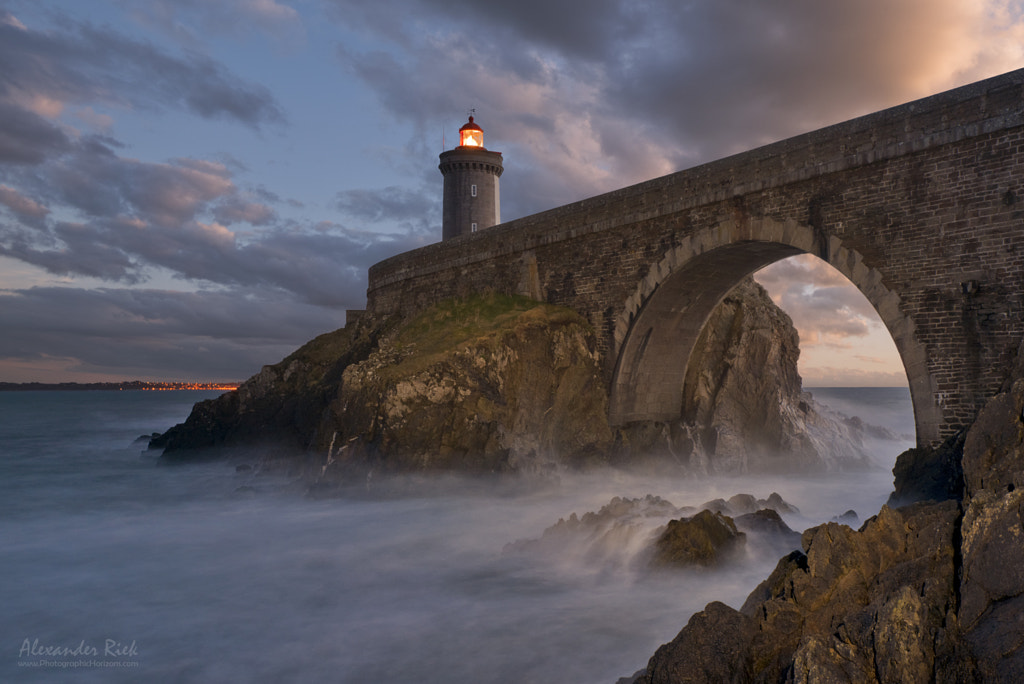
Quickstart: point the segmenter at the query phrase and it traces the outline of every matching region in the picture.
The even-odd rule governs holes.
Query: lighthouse
[[[500,223],[500,208],[499,179],[503,171],[502,153],[487,150],[483,145],[483,130],[474,121],[474,117],[470,115],[468,121],[459,131],[460,143],[457,148],[440,153],[439,169],[444,177],[442,241],[484,229]]]

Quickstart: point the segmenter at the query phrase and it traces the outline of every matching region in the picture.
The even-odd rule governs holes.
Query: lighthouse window
[[[476,198],[477,194],[477,185],[472,183],[471,188],[471,196]]]

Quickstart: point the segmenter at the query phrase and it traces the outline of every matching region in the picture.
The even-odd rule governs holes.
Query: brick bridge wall
[[[934,444],[968,423],[1007,377],[1024,332],[1024,76],[1021,70],[690,169],[399,255],[374,265],[369,272],[368,311],[412,315],[441,299],[483,291],[518,293],[576,309],[587,317],[598,332],[614,422],[678,416],[688,354],[710,310],[743,277],[772,262],[799,253],[814,253],[842,272],[868,297],[891,333],[908,374],[920,445]]]

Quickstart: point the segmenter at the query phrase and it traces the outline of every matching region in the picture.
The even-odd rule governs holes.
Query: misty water
[[[643,667],[658,646],[672,639],[691,615],[716,599],[738,608],[750,591],[771,571],[781,554],[750,543],[739,561],[725,569],[651,574],[632,562],[641,543],[635,536],[597,555],[567,546],[562,552],[508,553],[507,543],[537,538],[558,519],[599,509],[615,496],[635,498],[654,493],[681,507],[747,492],[761,499],[776,491],[801,512],[783,517],[797,531],[855,509],[862,520],[878,511],[891,490],[893,461],[910,440],[876,442],[872,447],[878,467],[870,472],[682,479],[609,470],[537,481],[486,481],[441,477],[389,487],[376,482],[340,498],[314,499],[286,476],[236,472],[235,463],[215,462],[179,467],[161,466],[136,438],[182,421],[193,403],[216,392],[0,392],[0,607],[0,681],[405,682],[610,683]],[[906,389],[812,390],[817,400],[902,434],[914,433]]]

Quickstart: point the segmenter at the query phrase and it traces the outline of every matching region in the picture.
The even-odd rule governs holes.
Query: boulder
[[[797,548],[801,539],[801,535],[789,527],[781,517],[778,512],[772,509],[767,508],[733,518],[737,529],[753,537],[761,537],[775,544],[780,544]]]
[[[706,509],[689,518],[684,518],[670,521],[655,542],[651,564],[654,568],[706,566],[714,566],[733,556],[744,544],[747,536],[742,532],[738,531],[734,522],[730,517]]]

